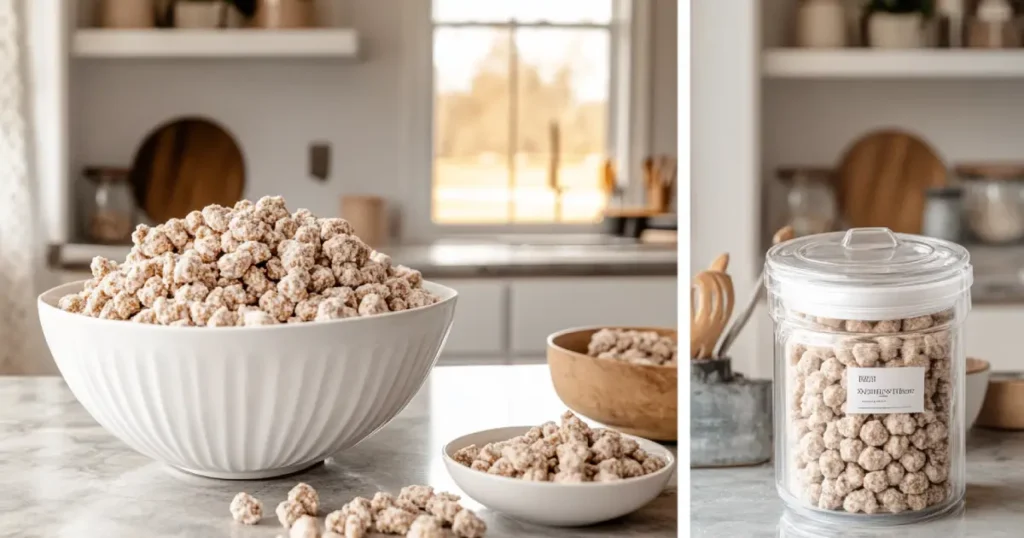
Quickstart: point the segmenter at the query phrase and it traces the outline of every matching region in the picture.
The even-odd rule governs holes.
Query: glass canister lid
[[[814,316],[843,319],[872,320],[898,319],[934,313],[950,307],[970,289],[974,276],[966,248],[951,242],[916,235],[895,233],[886,228],[856,228],[845,232],[827,233],[798,238],[772,247],[766,255],[765,282],[767,290],[778,297],[788,309]]]

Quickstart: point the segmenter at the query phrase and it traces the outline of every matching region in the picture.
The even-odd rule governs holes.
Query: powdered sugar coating
[[[259,500],[244,492],[240,492],[232,499],[229,510],[234,520],[245,525],[254,525],[262,519],[262,504]]]
[[[952,332],[935,315],[889,321],[829,320],[798,315],[793,318],[810,323],[810,329],[796,322],[784,338],[785,392],[788,425],[785,456],[791,470],[785,482],[796,487],[793,495],[815,508],[871,514],[921,510],[950,500],[950,476],[952,372]],[[848,367],[865,368],[921,367],[924,376],[923,413],[847,413]]]
[[[282,198],[266,196],[255,203],[243,200],[230,208],[214,205],[154,227],[138,225],[132,235],[133,248],[123,265],[97,256],[90,265],[92,276],[83,291],[60,298],[58,307],[68,312],[95,317],[168,325],[206,327],[251,326],[281,323],[293,323],[366,316],[427,306],[438,302],[437,296],[422,288],[422,278],[417,271],[393,264],[387,255],[372,250],[354,234],[350,223],[340,218],[319,218],[303,208],[290,215]],[[333,301],[322,307],[325,298],[338,298],[341,302]]]
[[[560,425],[549,423],[533,428],[525,434],[508,440],[479,447],[472,445],[457,450],[452,456],[455,461],[472,469],[501,476],[531,481],[549,481],[565,483],[604,482],[636,477],[656,472],[668,464],[662,457],[648,454],[633,440],[622,436],[619,432],[608,429],[593,429],[568,410],[562,415]]]
[[[653,331],[640,331],[610,328],[606,328],[593,333],[588,348],[588,354],[594,357],[621,360],[637,364],[677,366],[677,345],[674,339],[668,336],[662,336]]]

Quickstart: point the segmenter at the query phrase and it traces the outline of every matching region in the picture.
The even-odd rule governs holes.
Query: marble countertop
[[[420,270],[427,278],[515,277],[522,276],[675,276],[677,272],[677,248],[675,244],[648,244],[595,234],[561,234],[553,236],[496,236],[492,238],[474,237],[451,239],[420,245],[395,245],[381,249],[398,262]],[[51,267],[66,270],[87,270],[92,257],[98,255],[117,260],[124,260],[129,250],[128,246],[70,243],[51,246],[49,255]]]
[[[545,366],[437,367],[418,395],[396,419],[364,442],[303,473],[280,479],[234,482],[206,479],[178,472],[131,450],[100,427],[77,402],[60,377],[0,377],[0,536],[67,538],[189,537],[272,538],[283,532],[271,511],[297,481],[306,481],[318,489],[324,510],[335,510],[356,495],[369,496],[380,489],[394,493],[407,484],[425,484],[462,494],[449,477],[440,458],[441,446],[464,433],[501,426],[535,424],[556,418],[565,409],[555,394]],[[476,511],[488,523],[487,537],[668,537],[677,535],[677,480],[674,476],[664,494],[641,510],[602,525],[573,529],[548,528],[520,522],[486,509],[467,497],[463,505]],[[233,522],[227,510],[234,493],[245,490],[263,501],[266,515],[260,524],[249,528]]]
[[[690,535],[695,538],[742,537],[746,538],[781,537],[947,538],[974,537],[996,538],[1024,536],[1024,513],[1021,509],[1021,501],[1024,497],[1024,433],[1010,433],[976,429],[969,432],[967,451],[967,491],[965,507],[958,512],[930,522],[892,528],[867,530],[844,527],[840,530],[812,525],[785,510],[775,488],[774,469],[769,465],[745,468],[695,469],[691,471]]]

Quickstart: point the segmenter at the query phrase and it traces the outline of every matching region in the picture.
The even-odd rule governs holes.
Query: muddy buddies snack
[[[412,485],[402,488],[397,497],[385,492],[377,492],[371,500],[363,497],[356,497],[337,510],[328,514],[325,519],[325,530],[347,538],[362,538],[373,533],[406,536],[412,538],[439,538],[450,536],[445,530],[449,527],[456,538],[481,538],[486,533],[486,523],[473,512],[460,506],[458,495],[445,492],[435,492],[431,486]]]
[[[507,440],[478,447],[472,444],[455,452],[452,459],[472,469],[491,474],[524,480],[566,483],[601,482],[615,481],[646,475],[664,468],[668,463],[661,456],[649,454],[633,440],[613,430],[601,428],[591,428],[570,411],[565,411],[559,424],[549,422],[529,430],[523,435]],[[444,515],[431,510],[438,517]]]
[[[245,525],[254,525],[262,519],[262,504],[259,500],[244,492],[239,492],[233,499],[229,507],[231,513],[234,520]]]
[[[423,288],[420,272],[393,263],[387,255],[374,251],[358,238],[347,221],[339,218],[317,218],[303,208],[289,214],[283,198],[265,196],[255,203],[244,200],[229,208],[214,205],[154,227],[139,224],[132,236],[133,248],[122,264],[96,256],[91,265],[92,279],[86,282],[84,291],[61,298],[57,306],[66,311],[94,317],[164,325],[213,327],[270,325],[319,321],[367,316],[422,307],[438,302],[438,297]]]
[[[782,363],[783,380],[776,383],[777,416],[784,417],[783,435],[776,442],[776,456],[781,464],[777,480],[787,502],[804,509],[876,515],[903,514],[912,520],[963,501],[964,423],[954,410],[963,393],[964,356],[959,334],[967,307],[970,270],[966,251],[956,245],[913,236],[895,235],[883,229],[856,229],[847,233],[805,237],[770,249],[766,273],[772,315],[776,322],[776,360]],[[900,271],[914,275],[901,280]],[[831,272],[844,273],[835,279]]]
[[[677,366],[677,344],[673,338],[666,336],[662,336],[653,331],[641,331],[610,328],[606,328],[598,331],[592,335],[588,347],[588,355],[599,358],[606,359],[620,360],[636,364]]]

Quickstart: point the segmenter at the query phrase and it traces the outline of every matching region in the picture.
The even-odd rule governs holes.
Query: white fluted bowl
[[[56,363],[73,394],[99,424],[138,452],[193,474],[223,479],[253,479],[284,475],[304,469],[363,440],[395,417],[419,390],[437,359],[451,327],[457,295],[454,290],[426,281],[423,286],[442,298],[437,304],[413,310],[324,322],[228,328],[168,327],[94,318],[57,309],[58,298],[82,289],[83,281],[53,288],[39,296],[38,305],[43,332]]]

